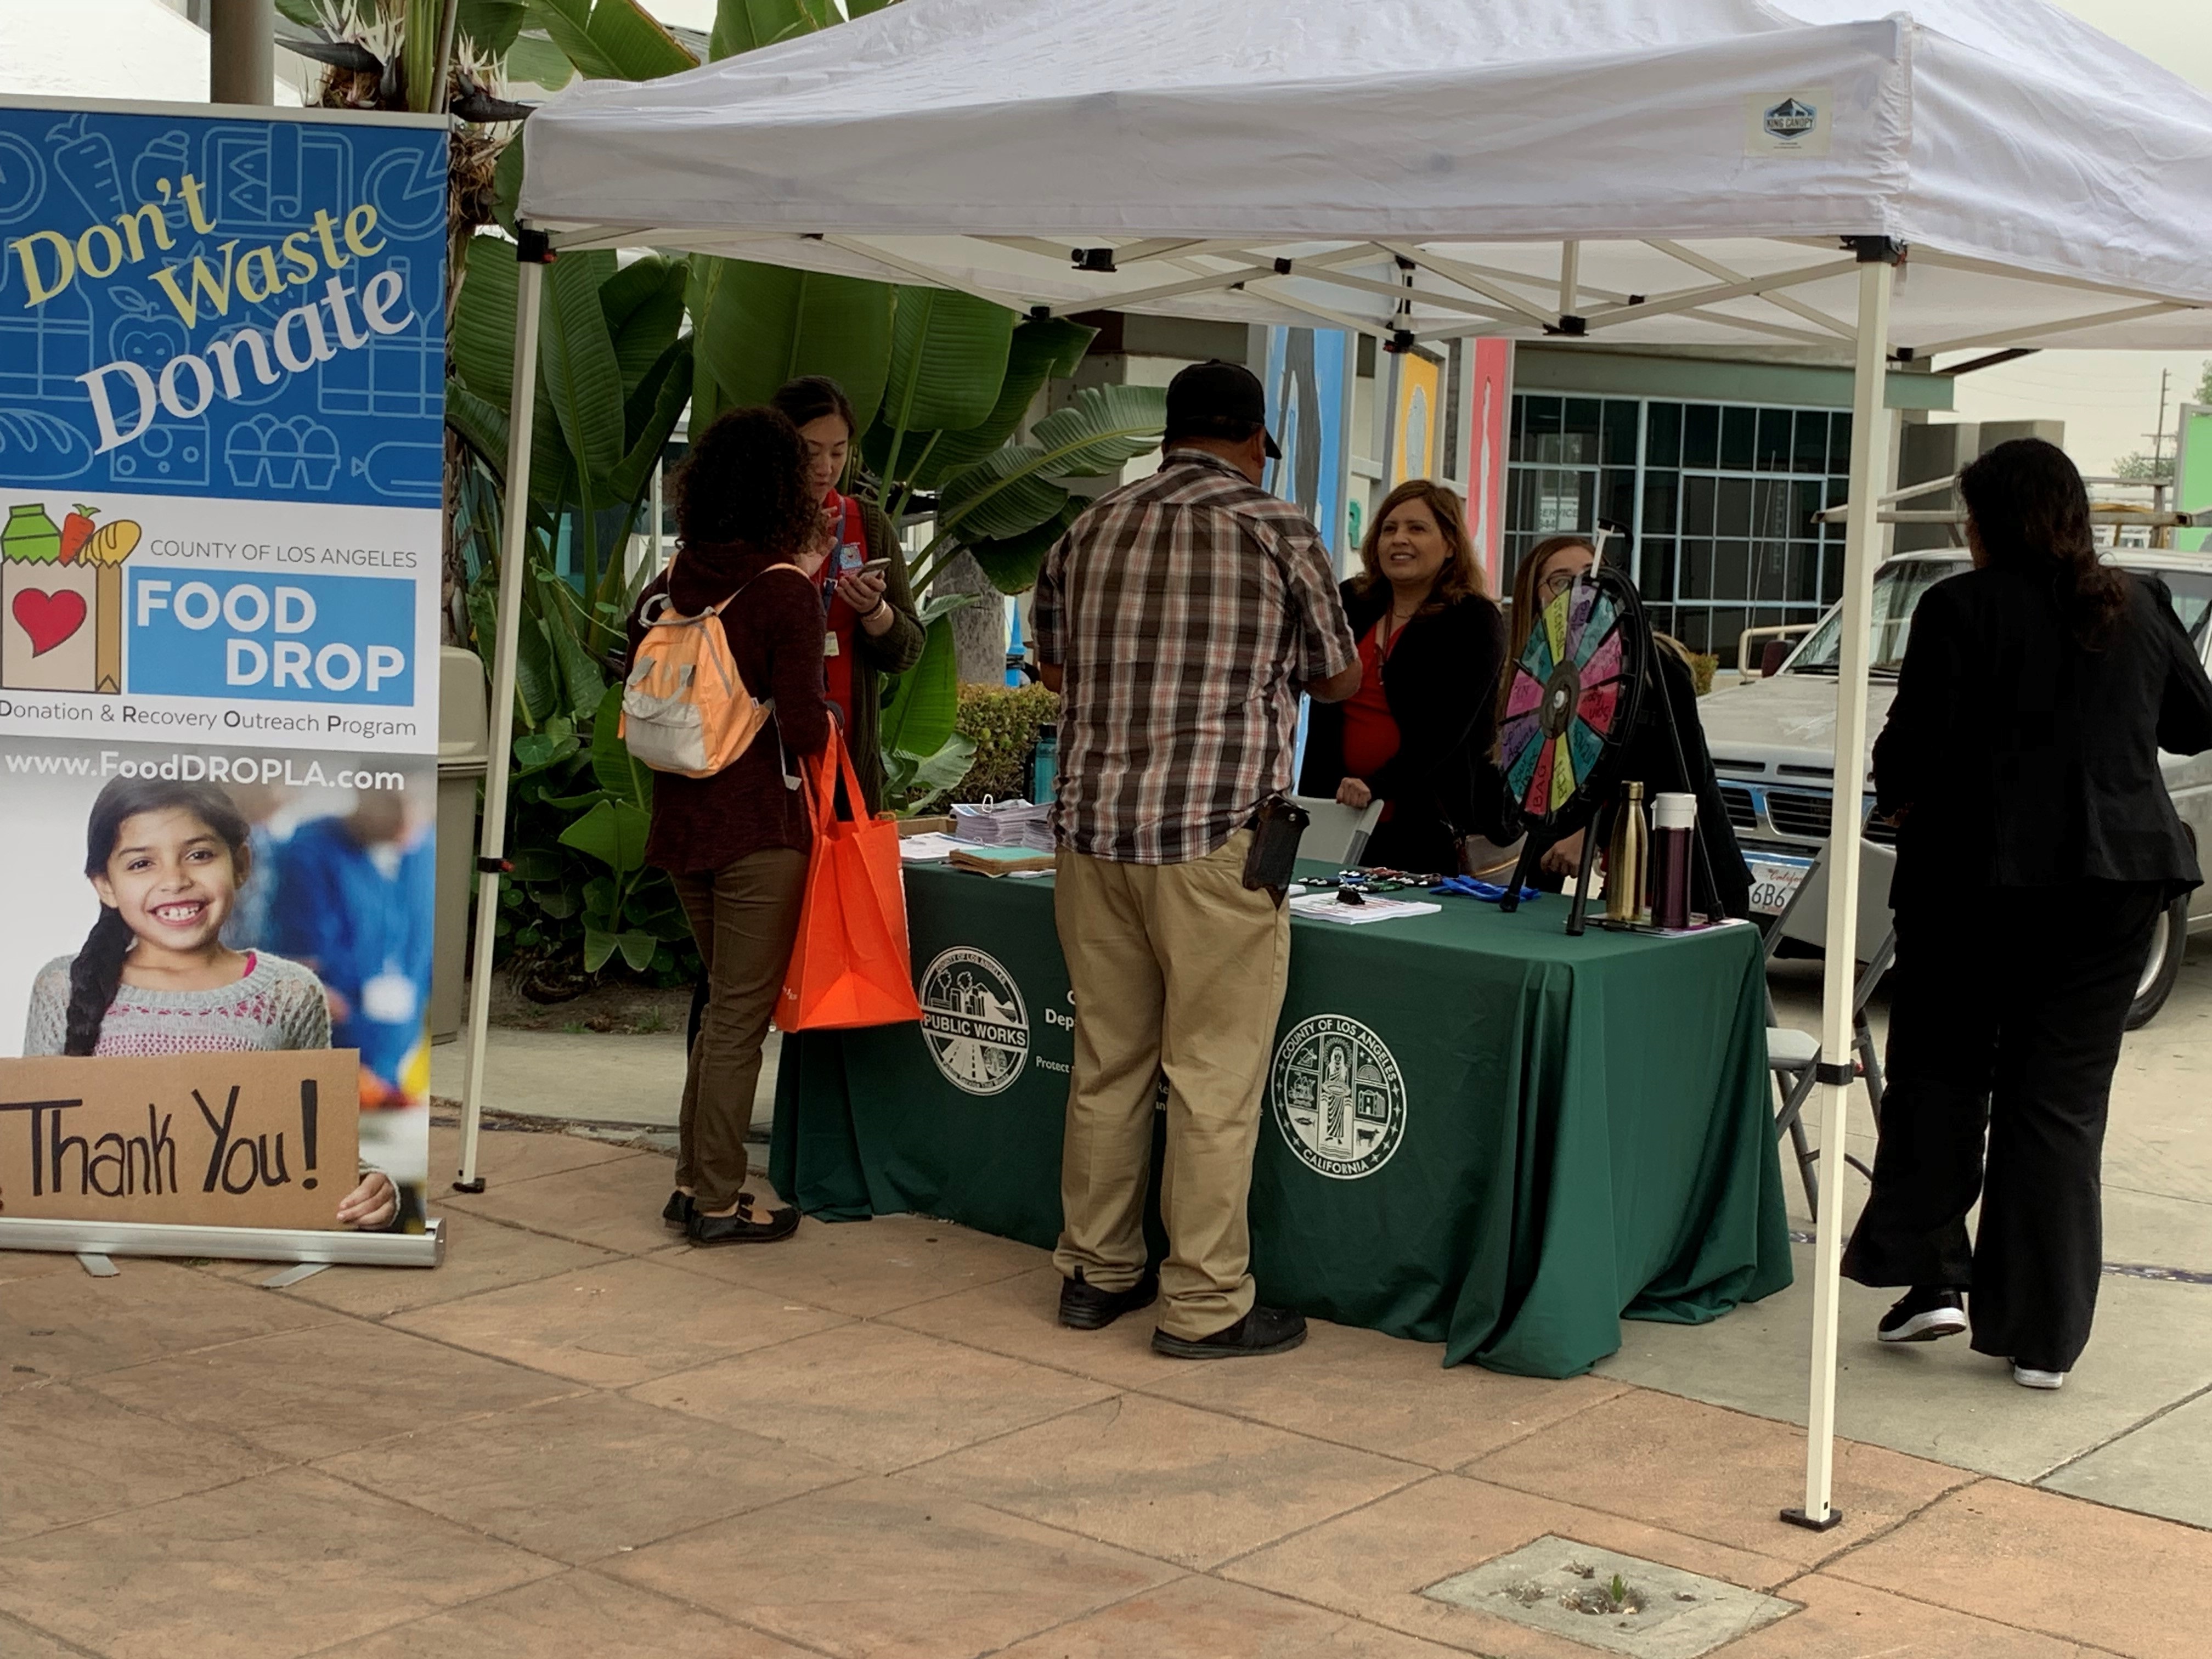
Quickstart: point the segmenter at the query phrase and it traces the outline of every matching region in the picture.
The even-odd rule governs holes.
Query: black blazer
[[[2041,887],[2084,880],[2156,883],[2178,894],[2201,883],[2197,855],[2172,805],[2159,767],[2159,750],[2191,755],[2212,747],[2212,684],[2174,612],[2164,583],[2130,573],[2124,612],[2102,649],[2085,649],[2075,638],[2049,580],[2028,572],[1990,568],[1963,573],[1931,587],[1916,607],[1897,694],[1873,757],[1878,804],[1885,813],[1911,808],[1901,828],[1893,903],[1938,900],[1962,887]]]
[[[1504,783],[1494,760],[1497,691],[1507,637],[1501,611],[1489,599],[1471,595],[1437,612],[1419,614],[1405,625],[1382,668],[1383,690],[1401,738],[1398,753],[1365,781],[1377,797],[1392,804],[1397,820],[1440,820],[1453,836],[1479,834],[1503,841]],[[1333,799],[1344,776],[1344,705],[1315,702],[1310,708],[1300,793]],[[1340,589],[1354,638],[1362,639],[1392,604],[1392,588],[1378,580],[1364,594],[1348,580]]]

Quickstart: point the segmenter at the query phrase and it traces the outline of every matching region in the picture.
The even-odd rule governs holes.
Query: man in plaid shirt
[[[1290,790],[1299,693],[1340,702],[1358,690],[1361,670],[1322,538],[1302,513],[1258,487],[1275,446],[1265,431],[1263,392],[1249,370],[1217,361],[1182,370],[1168,389],[1165,457],[1158,473],[1105,495],[1049,554],[1036,585],[1031,627],[1045,684],[1062,694],[1055,912],[1077,1013],[1063,1165],[1060,1322],[1096,1329],[1165,1293],[1154,1350],[1191,1359],[1283,1352],[1304,1340],[1301,1315],[1255,1304],[1247,1215],[1251,1168],[1272,1042],[1285,990],[1290,945],[1288,915],[1272,892],[1243,884],[1255,813],[1270,794]],[[1161,1195],[1170,1251],[1157,1279],[1148,1272],[1142,1224],[1158,1083],[1165,1073],[1168,1147]]]

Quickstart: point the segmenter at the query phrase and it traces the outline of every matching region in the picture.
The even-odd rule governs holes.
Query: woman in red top
[[[838,709],[846,743],[872,814],[881,809],[884,770],[878,736],[884,677],[905,672],[919,660],[925,643],[902,551],[888,518],[875,502],[840,492],[857,425],[853,410],[838,384],[824,376],[805,376],[779,389],[771,404],[796,426],[808,450],[810,488],[823,507],[816,535],[795,562],[817,582],[824,601],[824,683],[830,702]],[[880,571],[865,570],[869,563],[882,563]]]
[[[1494,761],[1495,690],[1504,658],[1504,627],[1498,608],[1488,599],[1458,495],[1429,480],[1410,480],[1388,495],[1361,549],[1362,572],[1342,585],[1342,599],[1358,646],[1363,672],[1359,690],[1344,703],[1312,705],[1300,791],[1363,808],[1379,797],[1387,807],[1364,855],[1368,864],[1428,873],[1457,873],[1460,839],[1471,834],[1504,841],[1504,788]]]
[[[702,1023],[690,1049],[680,1118],[677,1186],[663,1217],[700,1246],[775,1241],[795,1231],[799,1217],[787,1208],[753,1216],[745,1146],[768,1029],[797,933],[812,829],[803,794],[785,784],[790,755],[819,755],[829,738],[830,714],[823,693],[823,617],[812,581],[792,566],[819,523],[802,440],[785,416],[756,407],[724,414],[695,443],[674,483],[680,545],[667,571],[647,585],[629,625],[633,659],[645,632],[640,612],[664,590],[675,613],[690,616],[730,599],[720,618],[740,677],[755,696],[774,699],[775,718],[728,768],[705,779],[665,772],[655,776],[646,859],[670,873],[706,967],[708,990]]]

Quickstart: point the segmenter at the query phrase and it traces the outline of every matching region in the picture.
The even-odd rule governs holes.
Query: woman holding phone
[[[838,384],[824,376],[805,376],[786,383],[770,401],[798,429],[807,447],[811,483],[823,514],[814,538],[795,562],[818,583],[824,605],[824,678],[829,700],[836,711],[871,815],[881,809],[884,770],[878,739],[883,677],[910,670],[923,653],[924,639],[901,549],[888,518],[875,502],[842,493],[840,488],[857,424],[852,407]]]

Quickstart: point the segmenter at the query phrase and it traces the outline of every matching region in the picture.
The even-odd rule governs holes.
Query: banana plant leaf
[[[482,234],[471,241],[465,276],[454,308],[451,330],[451,349],[456,372],[469,389],[506,413],[511,398],[518,274],[514,245],[506,239]]]
[[[646,374],[677,339],[683,319],[687,274],[684,260],[655,254],[641,258],[617,270],[600,289],[599,297],[621,373],[623,395],[629,398]]]
[[[823,374],[837,381],[863,420],[881,402],[891,354],[892,290],[884,283],[694,255],[692,264],[714,267],[693,281],[695,357],[713,386],[714,398],[702,422],[700,401],[695,390],[692,428],[696,434],[724,408],[764,403],[786,380],[801,374]]]
[[[622,461],[607,482],[611,498],[624,502],[637,502],[646,492],[653,466],[659,460],[690,393],[693,383],[691,339],[687,336],[674,341],[631,395],[624,413],[629,447]]]
[[[828,0],[720,0],[709,42],[709,59],[716,61],[830,27],[841,20]]]
[[[622,460],[624,450],[620,370],[599,295],[613,274],[613,254],[609,253],[563,256],[544,269],[540,368],[562,438],[582,474],[593,478],[611,474]]]
[[[595,712],[591,753],[592,773],[603,791],[617,800],[650,811],[653,787],[651,771],[635,761],[620,734],[623,686],[609,686]]]
[[[398,58],[407,107],[417,114],[441,107],[441,89],[435,85],[437,59],[442,36],[443,0],[404,0],[401,17]]]
[[[1018,594],[1033,587],[1045,557],[1083,511],[1086,503],[1072,496],[1049,519],[1030,530],[1007,538],[984,538],[969,544],[969,549],[994,587],[1002,593]]]
[[[530,0],[529,21],[539,27],[576,68],[587,77],[637,82],[658,78],[697,67],[696,59],[634,0]]]
[[[939,495],[939,534],[963,543],[1019,537],[1045,523],[1068,504],[1068,493],[1051,481],[1058,477],[1101,476],[1157,447],[1164,424],[1164,390],[1155,387],[1117,385],[1085,387],[1066,408],[1036,423],[1029,443],[1006,446],[947,480]]]
[[[914,667],[898,678],[893,694],[880,716],[879,744],[884,754],[895,752],[917,757],[932,755],[953,735],[957,710],[957,654],[950,617],[941,613],[926,622],[924,650]]]
[[[883,423],[902,434],[939,430],[958,431],[979,425],[992,415],[1006,374],[1015,314],[1007,308],[956,291],[907,287],[898,292],[888,375],[883,395]]]
[[[599,860],[619,875],[628,873],[643,866],[646,837],[650,827],[649,817],[643,810],[628,803],[607,799],[599,803],[561,834],[559,841]]]
[[[938,433],[915,450],[916,459],[900,481],[913,489],[934,489],[953,473],[983,459],[1012,438],[1035,397],[1050,378],[1073,375],[1097,331],[1062,319],[1026,319],[1013,328],[1000,395],[989,416],[977,425],[959,431]]]

